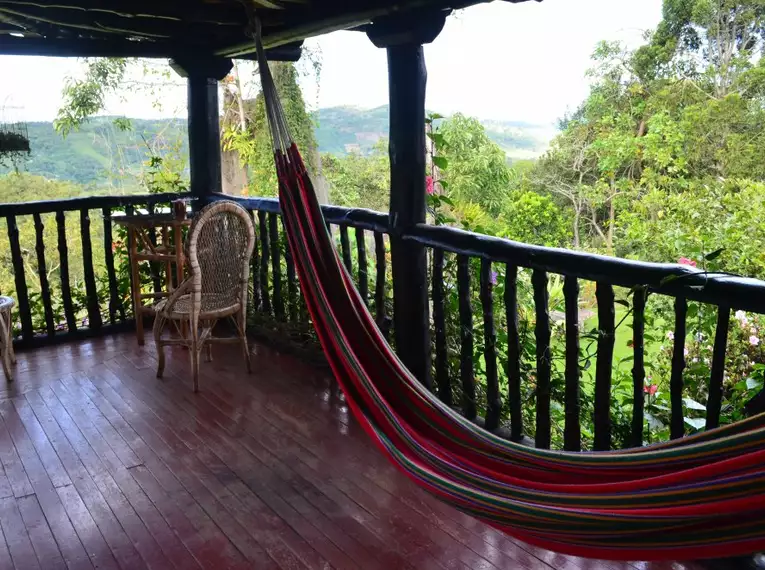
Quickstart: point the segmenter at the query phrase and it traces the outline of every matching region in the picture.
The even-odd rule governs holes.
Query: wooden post
[[[177,58],[172,60],[170,66],[181,76],[187,78],[188,90],[188,127],[189,145],[190,191],[198,200],[195,208],[203,207],[211,193],[222,191],[221,170],[221,150],[218,95],[218,81],[223,79],[233,67],[230,59],[210,57],[208,58]]]
[[[389,146],[391,181],[389,223],[390,227],[394,304],[394,334],[396,350],[405,365],[425,386],[431,387],[431,357],[426,250],[423,245],[404,241],[401,234],[426,220],[425,157],[426,142],[425,129],[425,98],[427,75],[422,44],[432,42],[443,27],[446,13],[438,12],[415,18],[400,18],[374,22],[367,31],[375,46],[387,48],[389,75],[390,120]]]

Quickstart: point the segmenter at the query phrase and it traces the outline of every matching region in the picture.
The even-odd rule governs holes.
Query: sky
[[[425,51],[428,74],[427,108],[442,114],[459,112],[485,119],[524,121],[535,124],[551,124],[578,105],[587,96],[588,84],[585,73],[590,66],[590,57],[599,40],[620,40],[633,47],[640,45],[643,33],[657,25],[661,17],[661,0],[546,0],[517,4],[498,1],[465,9],[450,17],[442,33]],[[346,105],[368,108],[386,104],[388,96],[386,50],[375,48],[364,34],[356,32],[336,32],[306,41],[309,47],[320,50],[322,66],[318,86],[312,74],[307,74],[301,82],[306,100],[313,108]],[[20,120],[53,120],[60,104],[62,90],[68,77],[77,77],[83,65],[76,59],[0,56],[0,122]],[[138,86],[108,100],[106,113],[141,118],[185,116],[186,91],[183,81],[178,78],[168,83],[166,79],[152,91]]]

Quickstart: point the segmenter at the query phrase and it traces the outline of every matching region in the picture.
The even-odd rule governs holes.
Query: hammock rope
[[[256,19],[255,40],[266,110],[272,136],[279,187],[279,199],[290,249],[298,272],[301,288],[321,345],[357,421],[382,452],[416,484],[456,508],[532,545],[571,555],[616,560],[670,560],[727,557],[749,554],[765,549],[765,415],[667,443],[623,451],[572,453],[530,448],[500,438],[480,428],[443,404],[411,375],[386,342],[341,261],[329,235],[308,173],[293,139],[265,56]]]

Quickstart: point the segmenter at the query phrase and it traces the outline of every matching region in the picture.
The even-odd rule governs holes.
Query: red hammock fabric
[[[297,267],[302,290],[321,344],[357,421],[389,459],[420,486],[450,504],[522,540],[547,549],[585,557],[627,560],[665,560],[725,557],[756,552],[765,547],[765,417],[760,416],[735,425],[653,447],[618,452],[570,453],[533,449],[499,439],[451,411],[412,377],[386,343],[344,268],[328,234],[308,173],[289,133],[268,66],[258,44],[266,106],[274,138],[281,206],[291,252]]]

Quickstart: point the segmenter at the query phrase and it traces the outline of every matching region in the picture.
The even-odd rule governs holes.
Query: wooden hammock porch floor
[[[297,569],[301,568],[424,569],[697,569],[697,564],[610,563],[561,556],[517,542],[429,497],[392,468],[372,446],[350,416],[332,380],[298,360],[255,345],[255,374],[246,376],[239,351],[222,346],[202,369],[201,394],[193,395],[188,381],[187,354],[181,349],[170,351],[165,380],[156,380],[154,348],[138,348],[131,334],[19,353],[16,381],[0,392],[0,459],[4,472],[0,477],[0,568],[84,568],[211,568]]]

